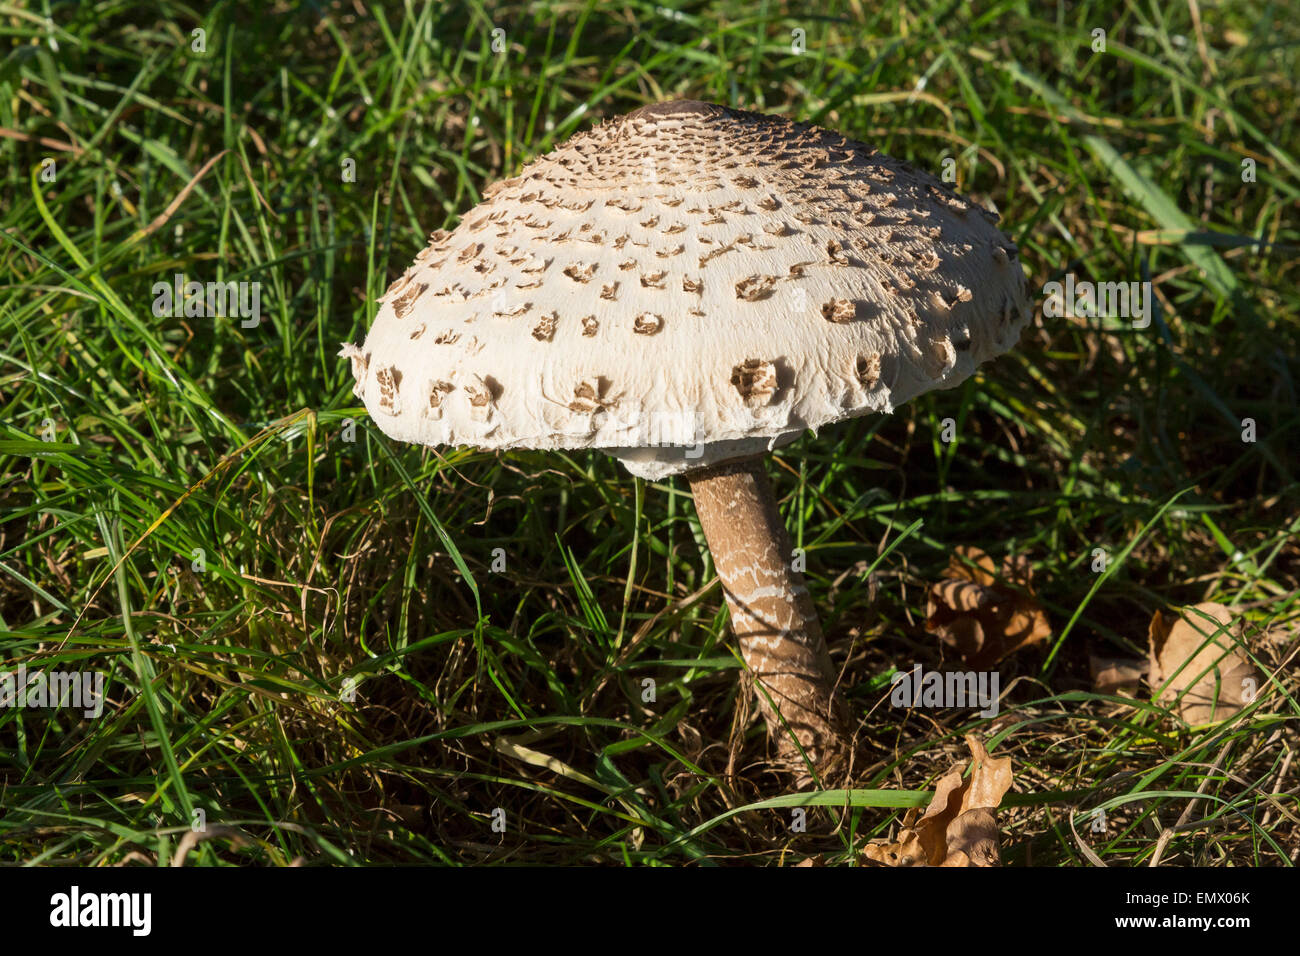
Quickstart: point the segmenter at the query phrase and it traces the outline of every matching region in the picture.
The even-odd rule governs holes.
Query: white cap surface
[[[386,293],[363,347],[344,346],[357,381],[355,391],[385,434],[407,442],[498,449],[599,448],[619,457],[632,473],[653,479],[772,448],[834,421],[893,408],[922,393],[959,384],[981,363],[1013,347],[1031,312],[1027,284],[1014,244],[994,226],[997,217],[961,197],[935,178],[836,133],[759,114],[689,100],[643,108],[580,134],[493,187],[452,233],[440,232]]]

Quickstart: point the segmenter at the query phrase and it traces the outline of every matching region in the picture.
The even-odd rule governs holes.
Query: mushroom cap
[[[694,100],[641,108],[575,136],[525,167],[519,176],[495,183],[452,232],[440,231],[386,292],[363,347],[346,346],[360,396],[377,424],[391,438],[430,445],[469,445],[484,449],[601,449],[619,458],[632,473],[654,479],[774,448],[833,421],[891,409],[926,391],[958,385],[982,362],[1012,348],[1031,313],[1028,285],[1012,241],[994,226],[998,218],[926,173],[831,131]]]

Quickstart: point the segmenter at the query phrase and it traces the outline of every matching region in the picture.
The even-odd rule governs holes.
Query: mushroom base
[[[801,787],[812,780],[800,748],[819,777],[835,776],[842,770],[848,751],[843,714],[833,698],[834,675],[820,624],[802,575],[792,567],[792,547],[761,459],[754,458],[687,473],[698,515],[723,587],[741,654],[755,681],[759,708],[777,745],[779,760],[798,774]]]

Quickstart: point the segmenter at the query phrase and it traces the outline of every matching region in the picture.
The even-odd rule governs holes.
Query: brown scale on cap
[[[463,385],[463,389],[468,398],[471,419],[481,422],[488,421],[493,415],[495,400],[492,390],[486,381],[477,375],[472,375],[469,381]]]
[[[852,321],[856,316],[857,307],[853,301],[845,299],[835,299],[823,305],[821,311],[823,316],[827,321],[835,323],[846,323]]]
[[[664,320],[662,316],[646,312],[639,315],[635,318],[633,329],[636,333],[644,335],[654,335],[660,332],[664,325]]]
[[[854,370],[856,378],[863,388],[867,390],[875,388],[879,381],[881,365],[880,355],[876,354],[864,355],[857,356]]]
[[[558,322],[558,313],[553,311],[541,317],[541,318],[534,327],[531,333],[533,337],[539,341],[549,342],[553,340]]]
[[[736,298],[746,301],[756,301],[768,298],[772,293],[778,280],[776,276],[764,275],[753,275],[742,280],[735,285]]]
[[[730,380],[731,384],[735,387],[745,405],[752,408],[760,407],[767,404],[777,389],[777,377],[775,367],[771,362],[754,358],[750,358],[734,368]]]
[[[403,273],[388,286],[385,292],[379,301],[384,302],[390,301],[393,297],[399,294],[408,284],[415,271],[413,267],[408,267]]]
[[[398,391],[403,375],[394,365],[377,369],[375,377],[379,393],[379,405],[393,415],[400,415],[401,409]]]
[[[443,415],[443,398],[455,388],[449,381],[436,380],[430,384],[429,398],[426,408],[426,413],[429,417],[437,419]]]
[[[846,243],[838,240],[831,240],[827,243],[826,250],[827,254],[831,262],[837,265],[845,265],[849,264],[849,258],[846,251]]]
[[[604,379],[599,379],[584,381],[574,387],[574,399],[568,403],[567,407],[572,411],[579,414],[589,414],[609,408],[618,406],[618,398],[606,398],[602,397],[605,387]]]
[[[531,306],[531,302],[523,302],[512,305],[504,305],[499,308],[494,308],[493,315],[500,317],[511,317],[522,314],[530,310]]]

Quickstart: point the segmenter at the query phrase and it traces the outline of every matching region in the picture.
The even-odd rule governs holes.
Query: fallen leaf
[[[1098,693],[1121,696],[1134,696],[1139,686],[1141,678],[1149,672],[1149,662],[1124,658],[1106,658],[1090,655],[1089,662],[1094,688]]]
[[[1178,714],[1189,724],[1201,724],[1228,719],[1252,700],[1263,680],[1242,647],[1241,626],[1227,607],[1212,601],[1183,608],[1179,614],[1155,613],[1149,625],[1149,683],[1158,703]]]
[[[985,808],[975,808],[964,813],[948,826],[947,857],[938,865],[945,866],[996,866],[1000,864],[996,817],[993,810]]]
[[[1011,757],[992,759],[981,741],[969,734],[965,739],[973,755],[970,775],[964,781],[961,768],[955,768],[939,780],[930,804],[922,814],[916,807],[906,812],[898,842],[869,844],[861,851],[867,860],[884,866],[997,866],[1000,860],[995,810],[1012,784]]]
[[[1050,624],[1032,589],[1032,568],[1024,555],[1005,557],[999,578],[992,558],[978,548],[959,546],[942,580],[931,586],[927,601],[927,629],[956,650],[963,661],[975,669],[989,668],[1016,650],[1042,641],[1051,636]]]

